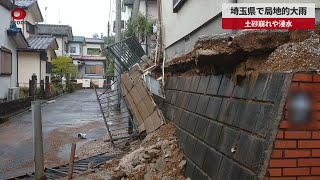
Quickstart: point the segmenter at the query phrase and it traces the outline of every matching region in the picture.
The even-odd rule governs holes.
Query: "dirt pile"
[[[311,70],[315,70],[319,69],[320,52],[319,54],[320,45],[319,41],[320,37],[320,25],[313,31],[262,31],[250,30],[240,31],[235,34],[224,34],[204,37],[200,37],[191,52],[183,56],[178,57],[166,64],[166,76],[181,75],[201,75],[225,73],[231,73],[237,76],[246,76],[263,72],[269,72]]]
[[[184,167],[186,162],[183,158],[183,152],[178,148],[177,141],[175,134],[175,128],[173,124],[166,124],[156,131],[150,134],[144,139],[142,143],[129,153],[123,156],[109,162],[96,169],[92,169],[88,172],[77,177],[74,179],[100,179],[123,180],[138,180],[142,179],[149,180],[159,179],[174,180],[185,179],[183,175]]]

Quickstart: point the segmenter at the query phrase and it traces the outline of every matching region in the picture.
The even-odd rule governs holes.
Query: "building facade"
[[[15,98],[10,95],[9,89],[17,88],[18,77],[17,54],[17,48],[27,48],[28,44],[20,29],[15,26],[12,22],[11,12],[13,5],[10,0],[0,1],[0,14],[1,12],[0,20],[1,24],[0,25],[0,85],[1,83],[0,90],[0,102],[6,100],[14,100]]]

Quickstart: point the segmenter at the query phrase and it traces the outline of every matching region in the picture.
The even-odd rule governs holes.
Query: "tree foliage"
[[[143,14],[139,13],[137,16],[132,19],[129,20],[127,24],[127,26],[125,32],[125,36],[128,37],[135,35],[142,38],[144,37],[152,34],[152,30],[154,22],[150,20],[147,19]]]
[[[77,70],[74,64],[73,63],[71,58],[66,56],[61,56],[57,58],[52,60],[52,63],[53,67],[52,72],[55,74],[59,74],[61,76],[65,76],[63,75],[77,73]]]

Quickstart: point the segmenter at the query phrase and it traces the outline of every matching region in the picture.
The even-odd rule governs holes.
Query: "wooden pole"
[[[69,165],[68,176],[68,178],[66,179],[71,180],[72,178],[73,173],[74,159],[75,155],[76,145],[75,143],[72,143],[71,150]]]

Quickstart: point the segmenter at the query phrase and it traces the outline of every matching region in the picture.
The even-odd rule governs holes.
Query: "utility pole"
[[[110,21],[108,21],[108,27],[106,28],[108,28],[107,41],[107,45],[111,44],[110,43]]]
[[[116,16],[115,33],[115,43],[120,43],[121,39],[121,1],[123,0],[116,0]],[[115,63],[115,67],[114,75],[117,79],[116,78],[115,88],[115,92],[117,92],[120,87],[120,74],[119,70],[121,69],[119,61],[121,61],[121,48],[120,51],[120,58],[118,62],[116,59]],[[120,92],[118,92],[119,94],[118,102],[118,106],[117,106],[120,110]],[[118,67],[118,71],[117,69]]]

